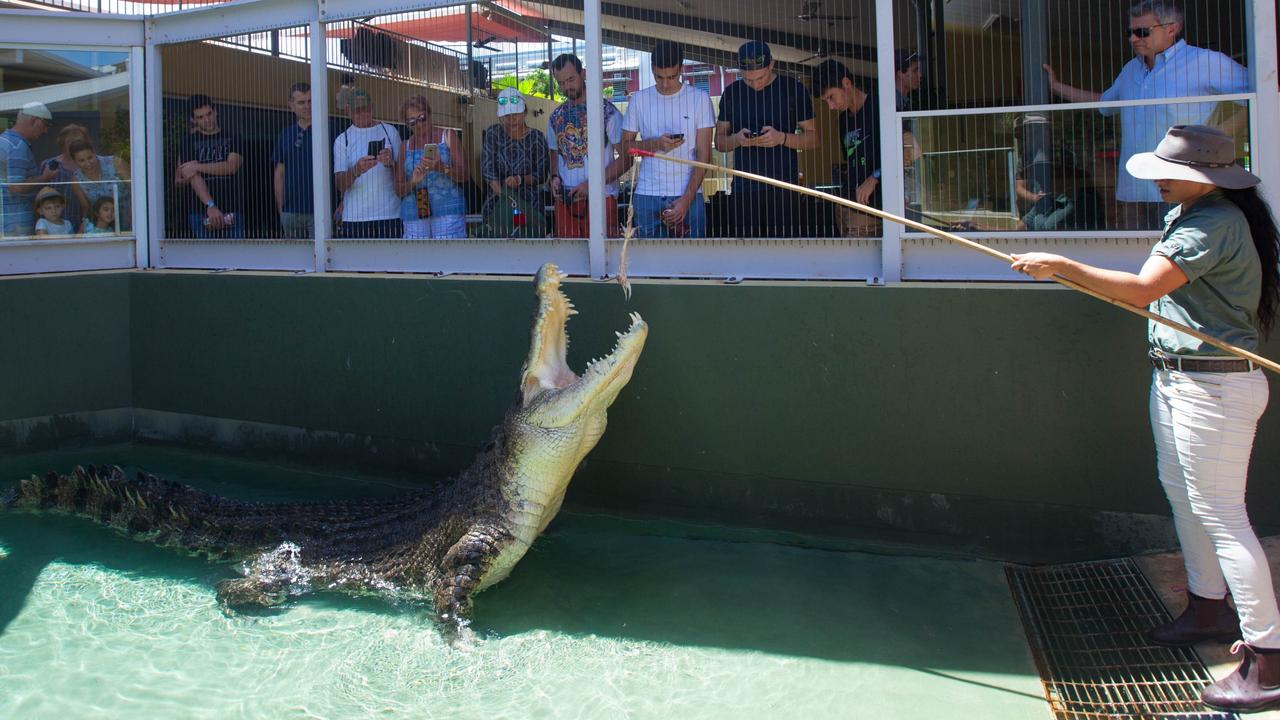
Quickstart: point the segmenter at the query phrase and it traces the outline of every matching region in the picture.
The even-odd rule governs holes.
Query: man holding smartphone
[[[401,238],[403,231],[400,215],[401,198],[395,193],[396,173],[403,172],[396,166],[395,158],[399,157],[401,146],[400,134],[394,127],[374,120],[371,96],[361,88],[345,88],[338,93],[338,105],[347,111],[352,124],[335,139],[333,146],[333,169],[336,185],[342,196],[340,218],[342,238]]]
[[[739,79],[727,87],[721,97],[714,145],[722,152],[733,152],[735,169],[791,183],[797,183],[799,173],[797,151],[815,149],[818,144],[812,100],[799,80],[777,74],[769,45],[762,41],[749,41],[740,47],[738,53]],[[788,237],[793,235],[794,196],[788,191],[758,182],[735,177],[733,181],[730,214],[731,233],[740,237]]]
[[[624,120],[619,152],[625,155],[631,147],[709,164],[716,117],[707,91],[682,83],[683,49],[679,43],[660,39],[651,52],[651,65],[656,84],[632,95]],[[706,170],[661,160],[642,160],[631,200],[634,210],[634,219],[638,237],[704,237],[706,233],[706,208],[700,188]]]

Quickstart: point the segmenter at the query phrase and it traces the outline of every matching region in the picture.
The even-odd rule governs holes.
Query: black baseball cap
[[[742,44],[738,51],[738,61],[739,69],[752,71],[762,69],[768,66],[773,60],[769,45],[763,41],[753,40]]]

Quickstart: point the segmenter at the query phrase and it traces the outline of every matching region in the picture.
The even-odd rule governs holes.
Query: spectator
[[[338,94],[338,105],[347,111],[352,124],[335,139],[333,146],[333,169],[336,187],[342,195],[341,236],[348,238],[400,238],[404,232],[400,216],[400,198],[396,192],[396,158],[400,157],[401,141],[398,131],[390,125],[374,120],[371,96],[361,88],[348,88]]]
[[[552,69],[557,83],[567,100],[553,111],[548,122],[548,145],[553,157],[550,185],[555,201],[556,236],[561,237],[585,237],[589,236],[588,189],[588,141],[587,112],[583,68],[580,58],[571,54],[562,54],[553,60]],[[602,162],[605,166],[605,225],[607,236],[617,237],[619,233],[617,206],[618,187],[616,180],[630,168],[631,158],[626,155],[615,157],[615,146],[621,139],[623,116],[608,99],[603,99],[603,115],[605,127]]]
[[[917,96],[922,84],[923,76],[918,54],[907,50],[896,50],[895,55],[895,77],[896,107],[899,112],[903,112],[918,109],[919,100]]]
[[[791,183],[798,181],[798,160],[796,150],[817,148],[818,142],[811,99],[799,81],[776,74],[770,47],[762,41],[750,41],[739,47],[738,60],[741,78],[727,87],[721,98],[715,138],[716,149],[733,154],[735,169]],[[791,234],[794,201],[789,191],[736,177],[733,181],[730,226],[735,234],[741,236],[786,236]]]
[[[619,152],[624,154],[632,147],[705,163],[710,163],[715,120],[709,93],[682,82],[683,48],[679,43],[661,39],[654,46],[651,56],[655,85],[641,90],[631,97],[624,120]],[[700,189],[706,170],[660,160],[649,160],[641,163],[635,188],[631,197],[639,237],[704,237],[706,233],[706,206]]]
[[[41,184],[53,181],[57,174],[56,170],[45,166],[37,175],[31,143],[43,136],[52,126],[52,115],[44,104],[30,101],[17,114],[14,125],[0,134],[0,205],[0,215],[3,219],[2,233],[4,238],[13,239],[31,236],[34,232],[35,216],[32,199]]]
[[[288,105],[296,120],[281,131],[271,157],[273,169],[273,190],[279,220],[284,237],[292,239],[314,238],[314,208],[311,115],[311,89],[309,83],[297,82],[289,88]]]
[[[882,208],[879,104],[877,96],[858,88],[852,75],[842,63],[828,59],[813,70],[811,76],[811,90],[814,96],[823,100],[831,110],[839,114],[839,133],[846,167],[842,179],[842,193],[845,197],[876,208]],[[846,235],[877,235],[880,225],[877,218],[849,208],[839,207],[838,214],[841,230]]]
[[[63,212],[66,206],[65,197],[57,190],[47,185],[39,191],[34,202],[34,211],[40,218],[36,221],[34,235],[39,236],[68,236],[74,234],[74,226],[67,220],[63,218]]]
[[[498,122],[486,129],[483,139],[481,158],[482,171],[489,193],[484,206],[485,234],[497,237],[544,237],[547,231],[541,186],[547,178],[549,163],[548,140],[542,132],[527,125],[528,110],[524,98],[516,88],[505,88],[498,94]],[[511,210],[498,205],[504,197]]]
[[[1071,102],[1139,100],[1248,92],[1250,88],[1247,70],[1224,54],[1188,45],[1180,36],[1184,28],[1184,14],[1175,4],[1166,0],[1154,0],[1133,5],[1129,11],[1128,39],[1135,55],[1122,69],[1109,89],[1101,93],[1076,88],[1059,81],[1052,67],[1044,65],[1052,92]],[[1170,126],[1205,124],[1216,107],[1217,103],[1172,103],[1100,109],[1102,115],[1120,114],[1121,146],[1116,192],[1123,226],[1130,229],[1146,229],[1159,227],[1169,206],[1163,203],[1154,184],[1137,179],[1126,170],[1129,158],[1158,144]]]
[[[83,212],[79,213],[85,224],[94,224],[96,216],[92,211],[98,200],[105,197],[119,200],[118,204],[123,210],[128,208],[130,170],[129,163],[118,157],[97,155],[93,147],[86,139],[73,141],[68,149],[74,163],[70,166],[75,170],[71,176],[75,183],[71,187]],[[121,220],[127,217],[122,211]]]
[[[41,168],[53,168],[57,173],[51,184],[69,199],[75,194],[74,184],[76,167],[70,151],[71,144],[76,141],[91,142],[87,128],[78,124],[70,123],[63,126],[59,131],[56,139],[60,154],[42,161]],[[77,202],[69,202],[65,211],[65,217],[77,228],[88,209]]]
[[[84,219],[82,232],[87,235],[98,234],[116,234],[119,230],[116,224],[115,202],[111,196],[100,196],[92,205],[90,215]]]
[[[242,215],[242,189],[239,174],[243,161],[240,138],[220,128],[217,111],[210,97],[201,93],[190,97],[188,104],[194,131],[185,136],[180,143],[175,174],[175,187],[189,187],[198,205],[188,199],[188,214],[192,236],[198,238],[218,237],[225,238],[244,238],[244,219]]]
[[[466,238],[466,199],[460,185],[466,182],[468,175],[467,162],[456,132],[434,126],[431,107],[424,96],[416,95],[405,101],[400,111],[411,131],[400,158],[397,193],[403,196],[400,212],[405,239],[447,238]]]

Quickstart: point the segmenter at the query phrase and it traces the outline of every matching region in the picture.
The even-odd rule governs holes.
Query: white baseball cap
[[[40,118],[51,122],[53,118],[51,113],[43,103],[33,101],[24,104],[21,109],[21,113],[28,116]]]
[[[526,108],[523,96],[516,88],[509,87],[500,91],[497,100],[498,105],[497,116],[501,117],[526,111]]]

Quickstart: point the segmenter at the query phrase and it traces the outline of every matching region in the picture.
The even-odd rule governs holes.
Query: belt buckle
[[[1155,350],[1149,351],[1149,357],[1157,368],[1164,371],[1182,370],[1182,359],[1180,358],[1167,356]]]

